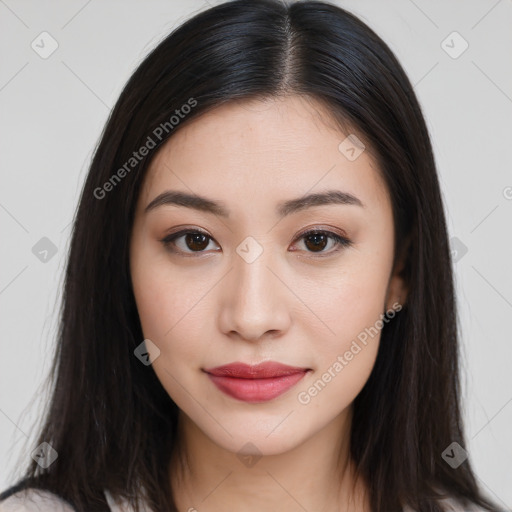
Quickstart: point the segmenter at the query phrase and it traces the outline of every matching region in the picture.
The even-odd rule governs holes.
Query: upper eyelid
[[[349,239],[348,234],[343,230],[338,228],[338,231],[334,230],[334,228],[326,227],[318,226],[320,227],[315,227],[307,228],[299,233],[296,238],[298,238],[311,233],[317,232],[321,233],[325,233],[338,236],[344,238]]]

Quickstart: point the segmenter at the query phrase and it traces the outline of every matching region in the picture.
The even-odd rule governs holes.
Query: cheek
[[[370,273],[356,273],[352,278],[350,274],[339,280],[327,297],[324,292],[322,299],[324,306],[322,318],[330,330],[324,329],[325,334],[316,337],[310,332],[310,338],[315,340],[315,370],[311,377],[299,388],[297,398],[299,403],[306,407],[305,411],[315,411],[314,415],[308,414],[308,421],[315,423],[314,417],[327,421],[349,406],[363,388],[371,373],[377,356],[382,328],[385,324],[382,320],[386,282],[378,272]]]
[[[175,276],[171,279],[158,271],[158,267],[148,265],[144,271],[135,273],[134,288],[140,321],[145,339],[150,339],[160,350],[159,356],[152,362],[152,367],[158,379],[168,394],[180,408],[186,408],[190,400],[189,393],[195,389],[197,382],[191,378],[194,374],[189,370],[197,366],[198,355],[204,350],[203,342],[204,338],[200,333],[201,308],[200,297],[191,297],[186,293],[180,293],[180,285]]]
[[[174,295],[166,285],[166,280],[154,265],[144,263],[135,265],[135,270],[132,274],[132,280],[137,308],[144,336],[153,340],[163,340],[167,330],[172,327],[169,311],[173,311],[177,301],[174,299]]]
[[[372,371],[378,350],[378,339],[376,338],[366,347],[359,343],[360,347],[352,353],[351,360],[347,360],[344,352],[335,353],[323,367],[318,368],[314,376],[298,390],[297,401],[300,405],[305,422],[313,426],[316,422],[327,423],[343,411],[347,409],[360,392],[366,383]]]
[[[345,343],[356,337],[360,332],[374,324],[385,311],[385,301],[387,286],[389,278],[389,266],[387,260],[376,261],[356,254],[350,261],[346,261],[341,271],[331,271],[329,281],[311,287],[306,300],[323,322],[322,332],[324,332],[325,348],[329,351],[343,348],[339,343]]]
[[[310,339],[315,339],[315,373],[300,390],[303,394],[299,396],[299,402],[304,405],[308,404],[320,414],[335,414],[350,404],[361,390],[369,377],[376,359],[382,329],[385,324],[382,319],[385,309],[385,299],[391,263],[391,253],[360,251],[345,260],[341,271],[332,271],[328,282],[323,280],[321,287],[310,288],[310,304],[316,303],[315,310],[324,323],[321,336],[310,334]],[[315,325],[322,327],[321,322]]]
[[[175,373],[180,374],[184,368],[197,366],[198,355],[206,353],[211,345],[206,337],[207,327],[205,323],[211,316],[212,312],[207,310],[208,306],[205,295],[212,284],[207,278],[203,279],[186,271],[182,272],[173,271],[171,266],[165,257],[140,254],[134,261],[132,268],[132,279],[136,303],[144,337],[156,344],[160,351],[160,356],[154,362],[155,372],[165,381],[169,380],[167,374],[162,372],[164,368]]]
[[[144,335],[150,339],[154,338],[162,341],[167,337],[171,335],[173,327],[199,299],[199,293],[194,291],[198,287],[190,286],[190,282],[183,277],[181,273],[173,272],[164,252],[142,243],[133,254],[131,265],[131,274],[135,299]]]

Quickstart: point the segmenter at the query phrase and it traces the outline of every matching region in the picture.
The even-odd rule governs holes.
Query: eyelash
[[[335,249],[328,252],[323,252],[305,251],[317,257],[325,257],[338,252],[343,248],[352,246],[352,241],[347,238],[330,231],[318,229],[313,229],[300,234],[297,240],[300,240],[309,236],[318,235],[326,235],[335,242]],[[160,240],[169,251],[187,257],[202,253],[206,251],[198,251],[186,252],[179,250],[172,249],[171,247],[176,239],[188,234],[200,234],[206,236],[209,240],[215,240],[205,232],[197,229],[186,229],[172,234]]]

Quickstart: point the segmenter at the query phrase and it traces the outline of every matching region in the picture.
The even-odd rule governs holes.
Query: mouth
[[[283,394],[299,382],[311,368],[294,367],[271,361],[252,366],[238,362],[203,370],[220,391],[231,397],[245,402],[258,403],[269,401]]]

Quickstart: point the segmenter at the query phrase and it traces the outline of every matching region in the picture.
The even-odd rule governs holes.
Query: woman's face
[[[260,454],[276,454],[292,449],[335,423],[347,419],[351,404],[366,382],[376,359],[384,313],[406,297],[401,282],[392,269],[394,236],[392,210],[386,187],[371,156],[356,145],[332,123],[324,124],[329,115],[315,101],[293,96],[261,102],[228,103],[192,121],[177,132],[156,155],[146,175],[137,206],[130,250],[131,275],[139,316],[157,377],[189,421],[214,443],[236,453],[250,442]],[[234,362],[251,366],[270,361],[289,366],[292,370],[273,364],[259,372],[243,367],[214,369]],[[146,209],[159,195],[161,200]]]

